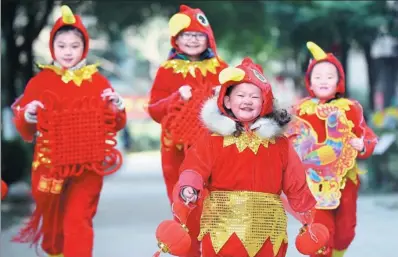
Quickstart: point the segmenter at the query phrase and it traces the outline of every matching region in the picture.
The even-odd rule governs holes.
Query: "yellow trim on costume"
[[[64,257],[64,255],[63,254],[60,254],[56,255],[49,255],[49,257]]]
[[[170,151],[171,146],[172,147],[176,147],[180,152],[183,148],[185,146],[181,143],[182,144],[174,144],[173,140],[171,138],[170,132],[166,131],[162,141],[163,143],[163,145],[166,149],[166,151]]]
[[[170,18],[169,23],[169,31],[172,37],[173,36],[174,37],[178,35],[178,33],[179,33],[186,28],[188,28],[191,22],[191,18],[187,15],[181,13],[177,13]]]
[[[76,22],[76,18],[75,18],[73,13],[71,9],[66,5],[63,5],[61,8],[62,17],[62,21],[66,24],[74,24]]]
[[[59,180],[51,178],[46,177],[42,175],[40,178],[37,189],[42,192],[47,193],[55,194],[59,194],[62,192],[64,180]]]
[[[299,110],[299,116],[306,114],[309,115],[315,114],[317,113],[317,109],[319,106],[328,107],[337,107],[341,110],[344,111],[348,111],[351,109],[351,105],[355,104],[350,100],[346,98],[340,98],[335,100],[334,100],[329,103],[326,103],[322,104],[312,100],[313,99],[309,99],[299,104],[298,108]]]
[[[311,42],[307,42],[307,47],[311,53],[313,55],[314,59],[318,61],[326,58],[327,56],[327,54],[316,44],[315,43],[310,41]]]
[[[346,250],[339,250],[333,249],[332,252],[332,257],[343,257],[345,254]]]
[[[196,78],[196,74],[195,73],[196,69],[199,69],[202,75],[206,77],[208,71],[209,73],[216,74],[217,72],[216,67],[220,67],[220,63],[216,56],[212,58],[201,61],[194,61],[175,59],[166,61],[160,66],[166,69],[172,68],[174,73],[180,74],[185,78],[188,74],[189,73],[192,77]]]
[[[82,82],[85,80],[91,81],[92,77],[92,75],[99,71],[98,70],[97,67],[100,65],[97,63],[98,64],[87,65],[77,70],[71,71],[73,70],[63,69],[62,68],[52,65],[44,65],[38,64],[38,67],[42,69],[49,69],[53,71],[58,75],[60,75],[62,80],[64,83],[68,83],[72,80],[76,85],[80,87]]]
[[[224,136],[223,143],[223,147],[227,147],[235,144],[240,154],[242,152],[247,148],[249,148],[256,155],[261,145],[266,148],[268,148],[269,144],[275,144],[275,140],[274,138],[268,139],[263,139],[258,136],[254,133],[249,133],[245,132],[247,133],[243,133],[238,137],[236,137],[232,135],[226,136]],[[213,134],[213,136],[220,136],[217,134]]]
[[[245,71],[239,68],[233,67],[229,67],[222,70],[219,75],[219,81],[222,85],[223,84],[229,81],[233,81],[238,82],[242,80],[245,76]]]
[[[266,241],[269,239],[273,246],[274,255],[277,255],[282,244],[288,242],[288,238],[286,230],[287,226],[287,217],[285,212],[279,195],[258,192],[242,191],[214,191],[205,199],[200,224],[201,230],[198,239],[202,240],[205,235],[209,234],[215,251],[217,254],[232,235],[235,233],[242,243],[248,253],[249,257],[254,257],[258,252]]]

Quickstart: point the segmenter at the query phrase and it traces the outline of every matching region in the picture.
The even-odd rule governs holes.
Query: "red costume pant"
[[[93,172],[85,172],[78,177],[72,177],[64,185],[64,190],[61,195],[61,199],[59,207],[56,213],[49,213],[44,215],[52,216],[57,215],[56,217],[43,217],[43,236],[42,247],[45,252],[51,255],[54,255],[63,253],[65,257],[92,257],[94,234],[92,221],[96,213],[101,189],[103,184],[103,178]],[[45,171],[45,166],[39,166],[32,174],[33,198],[37,197],[36,190],[40,179],[41,171]]]
[[[218,254],[214,251],[212,243],[209,235],[207,235],[203,238],[202,245],[202,256],[205,257],[249,257],[247,252],[239,238],[234,234],[233,234],[226,243],[221,249]],[[277,255],[275,256],[273,251],[273,247],[270,241],[268,239],[255,256],[256,257],[284,257],[286,254],[288,246],[287,244],[282,244]]]
[[[162,147],[161,151],[162,165],[163,174],[170,203],[174,202],[173,201],[173,191],[174,187],[178,181],[179,177],[179,169],[184,158],[184,150],[179,150],[175,147],[167,148],[167,149]],[[187,255],[187,257],[200,257],[200,243],[197,238],[199,234],[200,230],[200,226],[201,208],[194,208],[190,214],[187,221],[187,225],[192,242],[190,251]]]
[[[330,235],[330,239],[328,245],[330,249],[343,250],[347,249],[353,240],[355,236],[355,231],[357,219],[356,215],[359,184],[359,180],[357,185],[348,178],[345,187],[342,191],[342,195],[340,204],[338,208],[334,210],[317,210],[315,214],[314,222],[323,224],[329,229]],[[315,255],[312,257],[325,257],[325,255]],[[332,256],[332,251],[330,251],[326,257]]]

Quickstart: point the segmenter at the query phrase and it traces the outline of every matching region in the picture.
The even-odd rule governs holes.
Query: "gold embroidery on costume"
[[[207,71],[215,75],[217,71],[215,68],[220,67],[220,63],[216,57],[215,57],[201,61],[194,61],[182,60],[178,59],[168,60],[161,65],[163,68],[167,69],[172,68],[174,73],[181,74],[185,78],[189,72],[189,75],[190,73],[192,77],[196,78],[196,74],[195,73],[196,69],[199,69],[202,75],[205,76],[207,75]]]
[[[44,65],[38,64],[39,68],[44,69],[49,69],[53,71],[58,75],[60,75],[63,82],[66,83],[73,81],[77,86],[81,86],[81,84],[84,80],[88,80],[90,81],[92,77],[92,75],[98,71],[97,67],[100,65],[98,64],[87,65],[77,70],[72,71],[72,70],[63,69],[59,67],[52,65]]]
[[[287,243],[288,238],[286,230],[287,226],[287,218],[279,195],[256,192],[242,191],[213,191],[206,199],[204,203],[203,212],[201,220],[201,230],[198,239],[201,241],[206,234],[210,235],[215,252],[218,253],[232,235],[234,233],[238,236],[248,253],[250,257],[255,256],[261,248],[268,238],[273,246],[274,255],[277,255],[282,243]]]
[[[275,140],[274,138],[268,139],[263,139],[258,136],[254,133],[242,133],[239,137],[231,136],[233,135],[228,136],[224,136],[223,145],[223,147],[227,147],[231,145],[235,144],[238,149],[239,152],[241,152],[248,148],[254,153],[257,154],[258,150],[261,145],[266,148],[267,148],[270,143],[275,145]],[[213,134],[217,137],[219,135]]]

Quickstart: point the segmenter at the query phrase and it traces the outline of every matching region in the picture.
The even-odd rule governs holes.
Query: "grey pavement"
[[[125,160],[125,165],[120,172],[106,179],[101,198],[97,215],[94,222],[95,232],[95,242],[94,257],[151,257],[157,249],[155,234],[156,227],[163,220],[171,217],[160,168],[160,157],[158,153],[147,153],[128,156]],[[398,195],[385,195],[383,196],[361,196],[359,200],[357,237],[348,251],[346,257],[375,257],[398,256],[395,250],[398,234],[398,207],[391,206],[393,202],[398,203]],[[35,252],[26,245],[10,243],[10,239],[18,230],[21,225],[17,224],[1,231],[0,257],[35,257]],[[290,217],[288,230],[290,243],[287,257],[297,257],[301,256],[294,247],[294,240],[300,226],[297,221]]]

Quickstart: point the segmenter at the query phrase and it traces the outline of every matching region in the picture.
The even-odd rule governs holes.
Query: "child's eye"
[[[245,97],[241,94],[236,95],[239,97]]]
[[[75,49],[79,48],[79,46],[72,46],[73,49]]]
[[[57,46],[60,48],[64,48],[64,46],[62,45]]]
[[[256,96],[252,96],[252,98],[258,99],[260,97]]]

